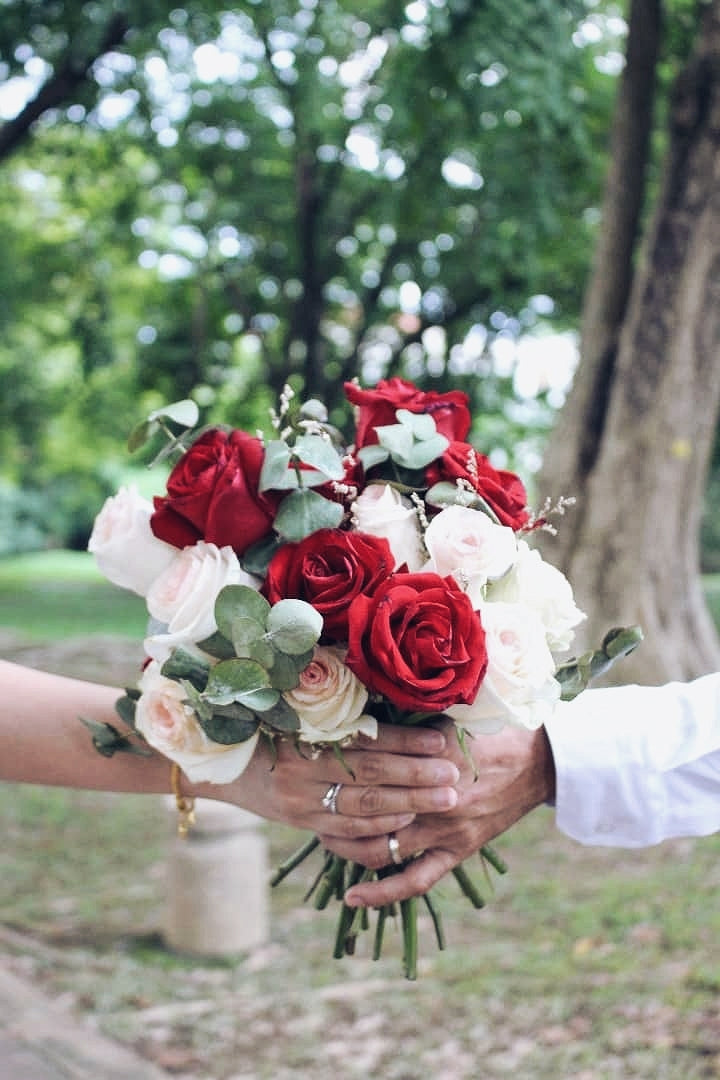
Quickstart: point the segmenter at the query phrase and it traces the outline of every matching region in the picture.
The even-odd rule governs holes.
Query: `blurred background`
[[[691,677],[718,667],[720,607],[720,187],[720,2],[716,0],[412,0],[223,2],[219,0],[0,0],[0,644],[4,656],[90,678],[133,680],[145,619],[143,603],[104,584],[84,549],[104,497],[131,480],[148,496],[162,490],[163,474],[125,446],[129,431],[155,407],[191,396],[204,420],[269,431],[268,414],[284,384],[327,402],[339,427],[347,420],[341,384],[400,375],[430,390],[464,389],[472,399],[474,445],[522,475],[535,510],[563,495],[577,499],[545,553],[571,577],[592,641],[611,624],[639,622],[647,640],[615,676],[644,683]],[[323,1025],[361,1024],[354,1065],[337,1051],[347,1075],[489,1077],[526,1067],[532,1077],[720,1077],[717,971],[707,951],[717,940],[717,841],[666,845],[641,857],[580,852],[541,814],[509,837],[514,868],[495,905],[466,925],[453,953],[427,960],[433,972],[411,1007],[437,1011],[437,979],[443,980],[448,1005],[418,1042],[415,1062],[394,1057],[390,1022],[405,1031],[394,975],[357,962],[340,976],[358,980],[358,999],[326,995]],[[312,937],[318,916],[283,901],[274,946],[250,968],[184,967],[155,941],[163,841],[137,849],[127,838],[145,827],[147,802],[9,788],[2,796],[3,827],[16,853],[0,856],[6,951],[179,1076],[285,1076],[273,1041],[275,996],[299,1010],[306,1005],[286,982],[288,966],[309,964],[312,985],[338,984],[337,964],[326,959],[327,923]],[[244,1072],[236,1061],[249,1051],[227,1014],[241,1009],[266,1040]],[[169,993],[179,998],[148,1036],[140,1017]],[[301,1071],[313,1058],[312,1025],[294,1036]],[[384,983],[370,1013],[361,1009],[362,982]],[[261,1018],[249,1004],[253,977],[268,1008]],[[485,950],[481,974],[467,962],[469,941]],[[295,843],[279,830],[271,834],[276,854]],[[485,1019],[468,1006],[469,993],[483,995]],[[478,1071],[477,1041],[495,1051]],[[131,892],[118,891],[118,859]]]

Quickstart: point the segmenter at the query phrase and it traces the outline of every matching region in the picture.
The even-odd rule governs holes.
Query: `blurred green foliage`
[[[286,380],[333,405],[333,420],[343,421],[341,382],[357,374],[368,383],[397,372],[430,388],[461,387],[470,393],[478,422],[472,437],[481,450],[502,449],[510,466],[536,460],[559,399],[551,385],[552,357],[543,360],[534,397],[519,399],[512,350],[519,337],[544,329],[575,329],[597,230],[610,120],[623,47],[622,10],[608,0],[487,0],[483,3],[369,0],[360,11],[347,0],[324,3],[186,1],[181,7],[158,0],[4,1],[0,37],[0,188],[0,478],[19,493],[0,495],[4,548],[38,543],[83,546],[89,523],[118,470],[131,463],[123,442],[138,419],[165,402],[192,395],[208,420],[267,430],[268,409]],[[698,14],[688,0],[671,0],[659,77],[664,92],[688,49]]]

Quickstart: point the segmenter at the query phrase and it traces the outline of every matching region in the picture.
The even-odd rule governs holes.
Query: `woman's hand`
[[[447,756],[447,737],[443,732],[421,727],[403,727],[380,724],[377,739],[361,737],[356,748],[342,750],[345,764],[328,748],[315,757],[305,756],[287,740],[277,739],[274,756],[267,744],[261,742],[245,772],[230,785],[198,785],[191,793],[232,802],[262,816],[322,835],[323,839],[355,840],[382,836],[407,826],[417,815],[451,810],[459,799],[455,787],[461,777],[458,765]],[[322,801],[337,784],[333,810]]]
[[[467,745],[475,764],[475,772],[464,756],[452,728],[449,724],[444,730],[447,738],[448,758],[458,766],[460,777],[457,786],[458,798],[455,806],[442,813],[419,813],[409,825],[395,830],[397,858],[411,860],[401,872],[355,886],[346,893],[345,900],[350,906],[380,906],[426,892],[443,876],[538,805],[554,797],[554,767],[550,747],[544,730],[533,731],[508,727],[496,734],[468,739]],[[391,864],[392,860],[387,836],[361,840],[340,838],[323,831],[319,837],[324,846],[339,855],[376,869]]]

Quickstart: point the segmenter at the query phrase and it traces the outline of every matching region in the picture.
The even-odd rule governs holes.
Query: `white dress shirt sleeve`
[[[554,716],[546,725],[556,767],[556,822],[559,829],[582,844],[642,848],[671,837],[706,835],[720,830],[720,672],[686,683],[670,683],[660,687],[630,686],[586,690],[571,702],[559,702]]]

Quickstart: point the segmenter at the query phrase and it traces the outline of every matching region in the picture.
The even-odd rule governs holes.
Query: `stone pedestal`
[[[167,865],[167,894],[163,932],[167,944],[176,951],[198,956],[229,956],[248,951],[266,942],[269,934],[267,842],[262,819],[242,809],[218,801],[198,799],[196,803],[196,823],[184,838],[177,835],[176,826],[177,817],[174,800],[168,800],[173,832],[169,845]]]

